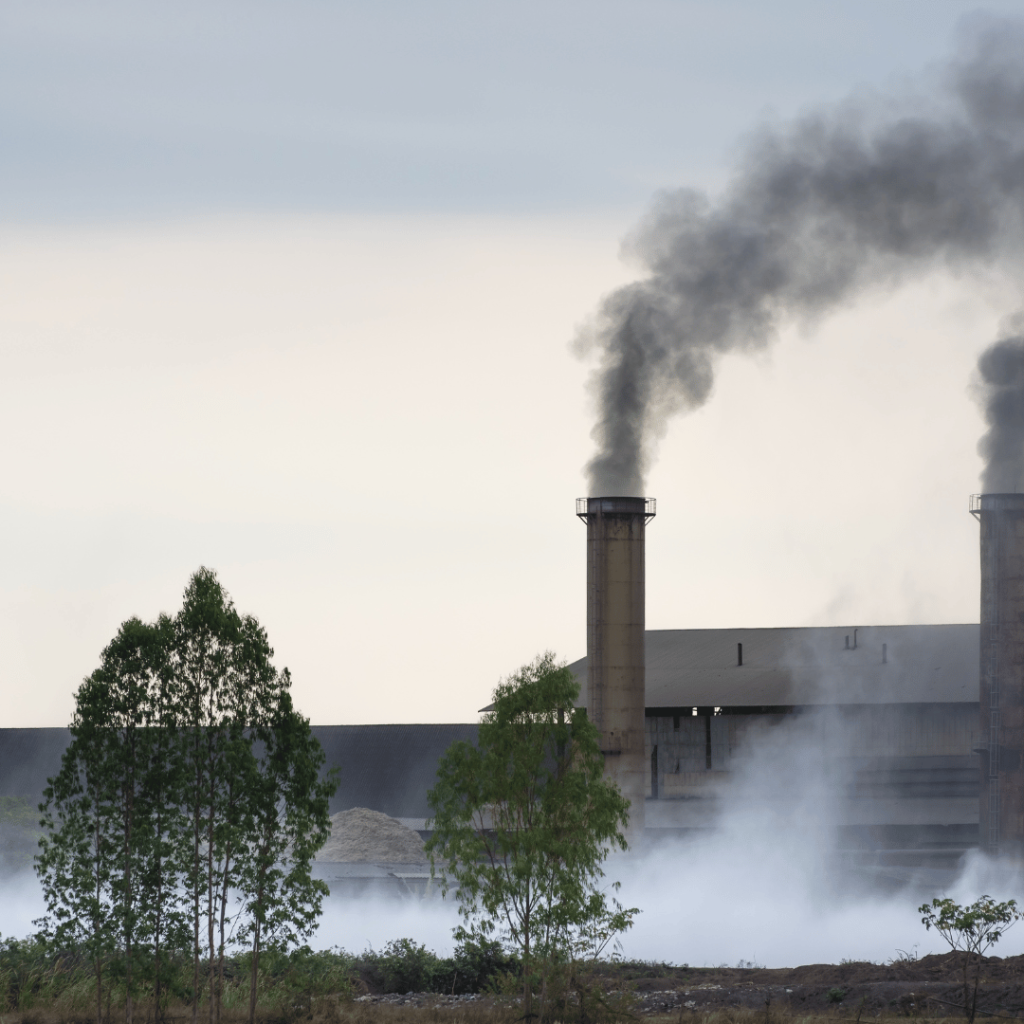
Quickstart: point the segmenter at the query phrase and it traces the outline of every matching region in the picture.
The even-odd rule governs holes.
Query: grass
[[[940,1007],[949,979],[924,984],[920,978],[892,988],[890,981],[843,982],[827,973],[809,982],[795,983],[796,994],[758,968],[694,968],[683,965],[618,960],[597,962],[548,980],[546,1024],[624,1024],[642,1019],[660,1024],[804,1024],[850,1021],[860,1024],[911,1017],[918,1021],[963,1019],[956,1009]],[[340,949],[315,952],[308,948],[262,954],[258,983],[257,1020],[265,1024],[521,1024],[519,965],[496,945],[459,947],[451,957],[440,957],[411,939],[398,939],[379,950],[353,954]],[[96,992],[93,965],[79,950],[54,950],[38,937],[25,940],[0,940],[0,1024],[118,1024],[125,1019],[125,992],[113,962],[107,966],[102,1020],[96,1022]],[[165,971],[163,1010],[156,1014],[151,978],[136,991],[134,1024],[192,1024],[191,960],[181,954]],[[242,1024],[248,1017],[250,962],[245,955],[227,959],[219,1024]],[[1017,1000],[1018,977],[1003,977],[993,994],[996,1008]],[[206,990],[202,991],[196,1011],[199,1024],[211,1024]]]

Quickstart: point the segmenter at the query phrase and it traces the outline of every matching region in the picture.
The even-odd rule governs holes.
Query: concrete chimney
[[[980,743],[981,751],[980,839],[982,849],[991,854],[1024,858],[1024,493],[972,495],[970,509],[980,522],[981,586],[980,639]]]
[[[588,715],[598,729],[605,760],[605,773],[631,802],[628,837],[632,843],[642,837],[644,827],[646,790],[645,724],[645,526],[655,516],[656,500],[633,497],[595,497],[577,499],[577,515],[587,524],[587,603]]]

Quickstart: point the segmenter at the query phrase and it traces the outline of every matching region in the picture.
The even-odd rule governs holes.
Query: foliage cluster
[[[4,825],[32,829],[36,829],[38,825],[38,812],[25,798],[13,796],[0,796],[0,825]]]
[[[976,1016],[982,957],[1024,914],[1013,900],[999,902],[984,894],[971,904],[962,907],[950,898],[936,898],[918,908],[927,931],[933,928],[946,940],[952,950],[960,954],[962,975],[962,1008],[965,1016],[972,1024]],[[973,967],[973,988],[970,980]]]
[[[1,796],[0,801],[0,874],[13,873],[31,867],[40,835],[38,810],[26,799],[14,796]]]
[[[355,960],[355,971],[369,990],[384,993],[426,992],[459,995],[497,990],[505,978],[518,974],[519,964],[516,958],[506,953],[498,942],[481,942],[465,941],[458,944],[451,957],[441,957],[411,939],[404,938],[388,942],[381,952],[367,950]]]
[[[504,978],[516,972],[519,964],[493,944],[484,947],[462,944],[449,957],[440,956],[405,937],[388,943],[381,952],[369,949],[355,956],[339,948],[314,952],[306,945],[287,951],[275,947],[260,958],[258,1006],[264,1011],[309,1015],[324,998],[349,999],[358,989],[386,993],[422,992],[457,995],[498,991]],[[72,1016],[94,1007],[96,982],[88,950],[81,946],[57,950],[40,935],[24,940],[0,940],[0,1013],[57,1008]],[[252,966],[252,952],[225,957],[225,984],[221,1002],[225,1009],[248,1004],[248,982]],[[165,973],[165,997],[176,1003],[189,1001],[191,963],[187,950],[168,955]],[[105,987],[104,1017],[126,1005],[127,994],[123,981]],[[154,994],[151,980],[146,995]]]
[[[603,865],[612,847],[625,850],[629,803],[614,784],[605,779],[597,729],[575,705],[580,689],[574,675],[548,652],[522,668],[496,687],[491,710],[482,718],[476,744],[454,743],[439,762],[436,785],[427,796],[434,814],[427,849],[445,892],[455,889],[462,921],[455,938],[479,944],[498,940],[520,960],[524,1018],[556,1016],[571,991],[579,995],[583,981],[579,966],[597,958],[619,933],[630,927],[637,909],[625,909],[603,886]],[[540,997],[538,1014],[532,1009],[535,991]]]
[[[134,1001],[146,991],[159,1017],[167,1000],[188,992],[195,1024],[203,988],[211,1024],[220,1018],[230,949],[249,948],[249,1018],[254,1017],[263,950],[282,950],[312,933],[327,886],[311,875],[311,859],[330,833],[328,802],[334,783],[319,776],[325,757],[306,720],[292,707],[288,670],[275,671],[267,635],[255,618],[239,614],[212,571],[202,568],[191,578],[178,616],[145,623],[136,618],[125,621],[77,692],[71,743],[45,793],[38,867],[47,907],[42,931],[53,950],[73,949],[92,965],[97,1018],[102,1017],[105,987],[123,992],[126,1022],[132,1024]],[[179,954],[189,951],[192,977],[183,991]]]

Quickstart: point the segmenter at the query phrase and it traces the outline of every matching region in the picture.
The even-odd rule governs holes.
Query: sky
[[[469,2],[61,2],[0,0],[0,673],[5,727],[66,725],[76,689],[124,618],[176,611],[189,576],[200,564],[214,568],[242,611],[257,615],[294,680],[296,703],[316,724],[474,720],[499,679],[546,648],[571,661],[585,654],[585,529],[572,514],[592,449],[591,365],[572,346],[604,294],[638,275],[619,247],[660,191],[685,186],[722,190],[750,133],[839,100],[929,80],[962,33],[988,16],[1024,14],[1020,3],[874,2]],[[670,423],[649,478],[659,514],[648,530],[648,628],[855,625],[978,621],[977,525],[966,510],[982,466],[975,447],[983,425],[971,388],[974,361],[1020,298],[1019,274],[997,267],[980,276],[934,274],[896,292],[870,292],[818,324],[787,328],[769,354],[723,358],[709,404]]]

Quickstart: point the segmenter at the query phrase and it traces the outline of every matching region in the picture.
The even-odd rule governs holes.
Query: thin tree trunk
[[[251,970],[249,1008],[249,1024],[254,1024],[255,1013],[257,998],[258,966],[260,950],[261,930],[259,918],[257,917],[254,924],[253,952]]]
[[[193,991],[192,1024],[197,1024],[198,1013],[200,941],[199,935],[200,921],[200,894],[199,890],[200,880],[200,844],[201,810],[199,799],[202,784],[200,771],[197,766],[196,779],[196,794],[193,820],[194,844],[193,867],[194,871],[193,884]],[[198,743],[195,749],[198,756]]]
[[[208,986],[210,1003],[209,1008],[209,1023],[215,1024],[215,932],[216,919],[214,889],[214,869],[215,787],[212,742],[212,737],[207,740],[210,754],[210,784],[207,825],[207,921],[209,964]]]
[[[157,816],[156,821],[155,866],[156,873],[155,884],[154,960],[154,1024],[160,1024],[162,1017],[160,1004],[162,975],[161,968],[161,939],[163,899],[163,834],[164,816],[162,810],[162,789],[158,787],[156,795]]]
[[[133,1024],[132,976],[133,942],[133,916],[134,908],[132,896],[132,858],[131,854],[134,801],[134,773],[132,770],[129,780],[129,785],[126,795],[126,810],[124,836],[125,876],[124,893],[126,916],[125,950],[126,988],[125,1020],[127,1024]],[[135,751],[134,729],[132,734],[130,766],[134,767]]]
[[[102,1006],[102,962],[100,957],[97,953],[95,963],[97,982],[97,1024],[102,1024],[103,1019]]]
[[[160,1005],[162,976],[161,971],[161,952],[160,945],[162,921],[162,895],[160,867],[158,867],[154,945],[154,1024],[160,1024],[162,1017]]]
[[[528,923],[527,919],[524,929],[524,954],[523,961],[524,983],[524,1019],[528,1024],[533,1015],[532,1008],[532,981],[530,969],[530,941]]]
[[[969,1024],[973,1024],[976,1014],[976,1008],[978,991],[980,979],[981,959],[981,953],[976,953],[975,975],[973,992],[969,1020]]]
[[[100,949],[100,922],[96,917],[93,927],[93,937],[95,945],[95,956],[97,983],[97,1024],[102,1024],[102,961]],[[96,881],[96,912],[99,913],[102,892],[101,881],[101,858],[100,823],[97,815],[94,833],[94,842]],[[98,803],[95,813],[99,814]]]
[[[963,996],[964,1000],[963,1005],[965,1016],[969,1018],[969,983],[968,979],[970,962],[971,957],[969,951],[964,953],[963,972]]]
[[[218,959],[217,1004],[216,1019],[219,1024],[224,980],[226,912],[230,867],[231,847],[229,842],[225,854],[220,900],[219,942]]]

